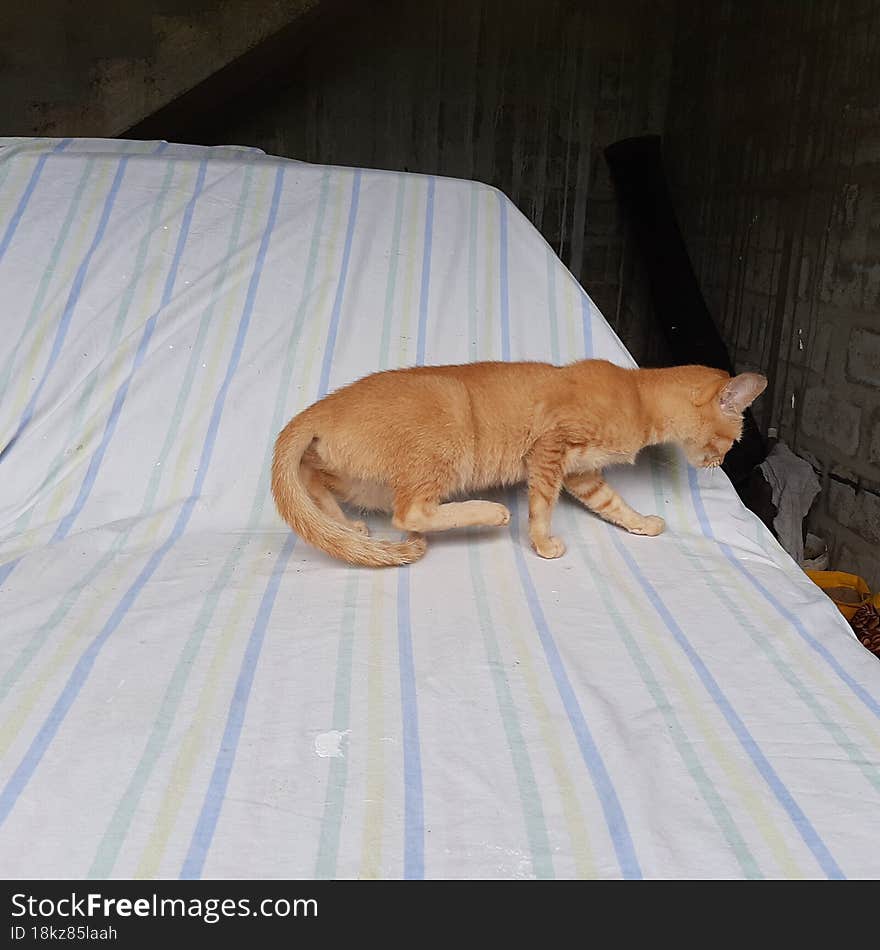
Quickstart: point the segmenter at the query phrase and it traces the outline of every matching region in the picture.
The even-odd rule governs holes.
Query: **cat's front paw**
[[[493,514],[496,519],[494,522],[495,525],[500,526],[507,525],[510,521],[510,513],[507,507],[502,504],[493,503]]]
[[[665,521],[662,517],[651,515],[644,517],[643,521],[639,527],[632,530],[632,533],[651,537],[656,536],[663,532],[665,528]]]
[[[369,536],[369,529],[367,525],[364,521],[356,521],[350,523],[353,530],[357,533],[363,536]]]
[[[565,544],[558,538],[554,537],[551,537],[538,541],[533,540],[533,546],[535,550],[541,557],[549,559],[554,559],[563,555],[566,550]]]

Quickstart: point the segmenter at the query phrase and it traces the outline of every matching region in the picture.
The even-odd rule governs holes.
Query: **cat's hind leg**
[[[607,521],[624,528],[631,533],[649,536],[659,535],[665,528],[665,520],[658,516],[641,514],[630,507],[612,487],[608,485],[600,472],[589,472],[567,476],[564,481],[565,489],[588,508]]]
[[[421,533],[475,526],[498,526],[507,524],[510,519],[509,510],[503,505],[489,501],[477,500],[444,503],[440,504],[435,501],[410,497],[399,494],[395,497],[392,524],[398,529]]]
[[[312,498],[321,511],[335,521],[346,526],[362,535],[368,535],[369,531],[364,521],[351,521],[340,506],[335,496],[325,483],[320,473],[307,464],[302,464],[300,470],[302,480]]]

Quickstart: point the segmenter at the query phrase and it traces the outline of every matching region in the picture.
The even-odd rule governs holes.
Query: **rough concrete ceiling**
[[[0,111],[3,134],[116,136],[188,90],[283,27],[320,5],[321,0],[157,0],[121,3],[110,0],[6,0],[0,6]]]

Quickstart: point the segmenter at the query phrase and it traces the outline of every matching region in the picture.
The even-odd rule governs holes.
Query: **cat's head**
[[[763,375],[749,372],[732,377],[720,371],[694,367],[704,371],[702,381],[698,375],[687,389],[692,406],[680,431],[680,443],[690,464],[698,468],[719,467],[726,454],[742,434],[744,410],[766,389],[767,380]]]

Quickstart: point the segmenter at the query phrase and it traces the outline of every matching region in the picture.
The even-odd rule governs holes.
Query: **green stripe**
[[[173,177],[174,163],[168,161],[158,200],[154,204],[148,227],[139,244],[134,265],[134,274],[123,293],[106,349],[105,359],[113,352],[125,326],[136,289],[143,275],[146,258],[152,237],[157,231],[162,209]],[[83,421],[99,378],[101,367],[100,361],[91,372],[77,405],[65,445],[79,439],[83,430]],[[37,495],[52,484],[65,459],[65,452],[62,447],[51,465]],[[36,507],[36,501],[15,522],[14,533],[20,533],[25,530]]]
[[[112,546],[84,577],[66,591],[50,616],[21,651],[13,664],[0,679],[0,702],[4,699],[45,643],[51,633],[55,631],[83,592],[91,586],[95,579],[110,563],[129,535],[133,525],[116,537]],[[90,385],[82,395],[77,410],[77,423],[71,427],[71,433],[81,431],[79,424],[85,411],[85,401],[89,396],[99,373],[95,369]],[[36,505],[32,505],[16,520],[14,533],[21,533],[28,523]],[[140,279],[143,260],[142,249],[145,255],[153,229],[142,240],[138,256],[138,272],[133,284]],[[128,302],[120,308],[112,339],[117,340],[127,314]],[[157,203],[157,210],[150,223],[154,225],[157,221],[158,210],[165,198],[165,190]],[[63,463],[63,450],[53,464],[57,467]],[[162,187],[167,186],[170,173],[170,166]],[[141,510],[142,515],[150,506],[145,502]],[[44,486],[51,481],[51,475],[44,481]],[[108,353],[113,351],[112,341],[108,347]],[[133,286],[131,294],[127,294],[130,303]]]
[[[347,762],[344,757],[332,758],[328,772],[315,875],[319,879],[335,878],[347,777]],[[351,644],[355,622],[356,568],[346,566],[345,608],[341,626],[335,685],[334,729],[341,731],[348,729],[351,683]],[[400,175],[397,183],[391,245],[387,278],[383,324],[379,350],[379,369],[387,369],[388,363],[397,279],[399,253],[407,177]]]
[[[477,243],[480,187],[476,182],[472,182],[470,190],[470,213],[469,218],[470,232],[468,266],[469,332],[469,349],[471,361],[479,361],[479,334],[476,303],[477,291],[476,284],[477,276]]]
[[[137,804],[157,758],[161,752],[192,663],[197,652],[190,638],[184,646],[182,657],[171,677],[144,752],[105,832],[89,873],[89,877],[105,877],[110,872],[122,845]],[[157,493],[167,456],[177,437],[184,410],[196,376],[203,346],[207,339],[216,303],[226,295],[221,293],[234,255],[240,249],[239,242],[245,209],[248,204],[254,169],[248,165],[244,173],[241,192],[230,236],[227,252],[215,280],[208,305],[203,312],[184,378],[159,457],[159,463],[153,467],[141,513],[151,506]]]
[[[714,574],[705,570],[705,558],[685,544],[678,532],[668,532],[680,553],[686,558],[707,586],[770,662],[779,675],[788,683],[837,745],[858,768],[875,791],[880,791],[880,771],[871,765],[865,752],[853,742],[841,726],[824,709],[813,690],[807,687],[794,672],[791,665],[780,656],[773,644],[773,639],[757,628],[735,599],[730,596],[716,580]],[[671,469],[675,496],[680,506],[684,497],[681,463],[676,453],[668,451],[665,464]],[[656,458],[652,453],[651,470],[655,498],[660,511],[663,506],[663,483],[658,471]],[[749,592],[745,590],[732,568],[724,564],[725,574],[734,580],[743,593],[745,602],[749,601]],[[704,549],[711,554],[711,547],[703,536],[699,535]]]
[[[335,877],[347,779],[347,758],[342,754],[331,759],[327,780],[324,809],[315,869],[315,879],[331,879]],[[340,628],[332,728],[344,733],[349,729],[352,658],[355,622],[357,614],[358,571],[348,567],[343,599],[343,610]]]
[[[0,152],[0,188],[2,188],[9,174],[12,163],[11,161],[2,161],[3,155],[2,149]]]
[[[388,355],[390,346],[390,335],[393,316],[393,304],[395,295],[403,211],[407,177],[399,175],[395,203],[392,242],[389,259],[389,268],[387,280],[383,324],[380,342],[379,369],[383,370],[387,368]]]
[[[536,878],[547,879],[555,877],[552,856],[540,792],[536,782],[526,742],[523,735],[487,601],[484,573],[478,549],[479,540],[473,536],[469,540],[469,560],[479,622],[500,715],[517,783],[525,826],[531,852],[531,859]],[[467,277],[470,350],[472,359],[479,358],[477,288],[478,207],[483,188],[473,182],[470,194],[468,273]]]
[[[755,859],[738,829],[728,809],[699,760],[699,757],[674,711],[672,702],[658,681],[638,645],[638,641],[618,608],[616,598],[621,596],[621,589],[612,591],[611,585],[595,581],[605,575],[610,561],[605,557],[601,565],[593,558],[583,536],[580,521],[585,515],[568,503],[558,506],[565,510],[568,522],[574,532],[576,545],[597,591],[632,661],[650,694],[658,711],[663,715],[669,733],[684,764],[747,878],[758,879],[763,877]],[[629,588],[624,599],[633,604],[639,603],[638,593]],[[618,575],[618,584],[623,579]]]
[[[557,316],[556,285],[555,279],[556,267],[558,259],[548,244],[547,251],[547,291],[551,355],[551,361],[558,365],[560,361],[559,342]]]
[[[230,552],[203,604],[181,653],[164,695],[145,749],[107,827],[88,874],[89,878],[105,878],[110,874],[123,845],[140,799],[166,741],[201,644],[221,596],[227,589],[233,573],[247,544],[236,544]],[[268,473],[275,436],[282,423],[297,349],[314,277],[319,241],[327,201],[329,170],[323,174],[317,214],[300,302],[288,342],[285,362],[281,375],[261,473]],[[260,477],[245,535],[249,535],[256,529],[269,491]],[[235,223],[239,225],[247,202],[243,191]],[[255,166],[248,166],[245,174],[248,186]],[[238,235],[235,229],[230,248],[237,244]]]
[[[5,395],[12,367],[17,353],[31,326],[42,310],[46,294],[57,267],[58,262],[72,226],[77,217],[81,199],[92,171],[95,165],[95,159],[89,159],[85,164],[78,184],[69,204],[68,211],[44,270],[27,319],[18,340],[9,352],[2,370],[0,370],[0,400]]]
[[[620,595],[619,589],[613,596],[609,585],[593,582],[639,675],[666,722],[670,735],[685,766],[733,852],[746,877],[756,879],[763,877],[756,861],[728,809],[701,763],[699,757],[677,717],[667,695],[639,647],[638,639],[628,627],[614,597]],[[564,510],[575,535],[575,543],[592,579],[601,578],[610,561],[606,554],[600,565],[593,557],[582,533],[581,520],[584,514],[572,504],[567,504],[563,501],[555,511]],[[555,282],[555,255],[548,247],[548,300],[552,301],[549,309],[551,342],[554,363],[559,361],[559,352]],[[640,604],[639,594],[630,590],[627,600],[631,603]],[[623,575],[617,573],[618,584],[623,582]]]
[[[518,787],[535,876],[539,879],[551,879],[555,877],[551,851],[540,794],[527,750],[527,745],[521,729],[507,675],[488,605],[487,593],[478,551],[479,539],[472,537],[468,541],[471,575],[480,629],[482,634],[498,706]]]

